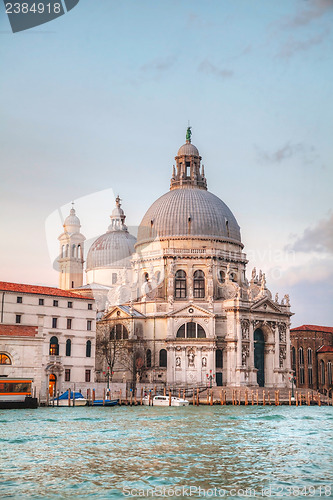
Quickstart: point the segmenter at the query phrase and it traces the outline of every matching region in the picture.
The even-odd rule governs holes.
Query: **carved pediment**
[[[252,305],[250,309],[251,311],[260,312],[266,312],[281,313],[282,311],[280,306],[268,297],[263,297],[253,304]]]
[[[170,312],[167,316],[172,317],[189,318],[194,317],[204,317],[208,318],[215,317],[215,315],[211,312],[210,311],[203,308],[192,303],[189,304],[185,306],[183,306],[179,309],[175,311]]]
[[[109,310],[103,318],[103,321],[112,320],[118,319],[117,320],[132,318],[144,318],[145,316],[137,310],[134,308],[128,305],[122,305],[120,306],[115,306]]]

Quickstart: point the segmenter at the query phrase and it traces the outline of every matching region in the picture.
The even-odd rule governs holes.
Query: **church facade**
[[[203,385],[289,387],[291,374],[290,359],[290,306],[288,294],[281,301],[276,294],[274,300],[266,284],[265,274],[253,268],[249,281],[246,276],[247,257],[243,250],[239,226],[233,214],[223,201],[207,190],[207,182],[199,151],[191,142],[191,128],[187,132],[186,142],[178,151],[172,173],[170,190],[153,203],[144,216],[138,230],[137,241],[130,235],[125,224],[125,216],[118,196],[108,231],[90,247],[87,258],[87,285],[80,290],[94,294],[99,308],[96,348],[96,372],[98,381],[106,380],[151,383],[162,383],[168,386],[194,387]],[[72,281],[62,276],[61,286]]]

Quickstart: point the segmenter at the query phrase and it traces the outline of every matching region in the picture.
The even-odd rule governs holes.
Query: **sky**
[[[290,294],[293,326],[312,324],[333,326],[333,212],[332,208],[333,42],[333,0],[123,0],[80,0],[79,4],[65,15],[39,27],[13,34],[2,3],[0,7],[0,133],[1,180],[0,185],[0,276],[0,280],[57,286],[58,278],[52,264],[62,222],[74,199],[84,235],[90,240],[107,230],[115,195],[120,194],[129,226],[137,226],[151,203],[168,190],[175,154],[184,141],[188,120],[192,127],[192,140],[202,156],[209,189],[229,206],[241,227],[242,241],[249,260],[248,278],[254,265],[266,273],[267,284],[273,294]]]

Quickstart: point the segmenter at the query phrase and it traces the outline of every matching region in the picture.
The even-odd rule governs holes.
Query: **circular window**
[[[189,308],[188,311],[189,313],[193,313],[194,311],[194,309],[193,308]]]

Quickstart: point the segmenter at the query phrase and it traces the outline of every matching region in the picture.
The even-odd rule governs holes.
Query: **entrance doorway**
[[[257,382],[260,387],[264,387],[265,382],[264,371],[264,346],[265,342],[264,339],[264,335],[261,329],[256,329],[254,333],[254,363],[255,367],[258,371],[257,372]]]
[[[50,374],[49,379],[49,393],[50,397],[53,397],[56,393],[56,385],[57,379],[56,375],[52,374]]]
[[[217,372],[216,375],[216,385],[218,386],[222,386],[223,381],[222,376],[222,372]]]

